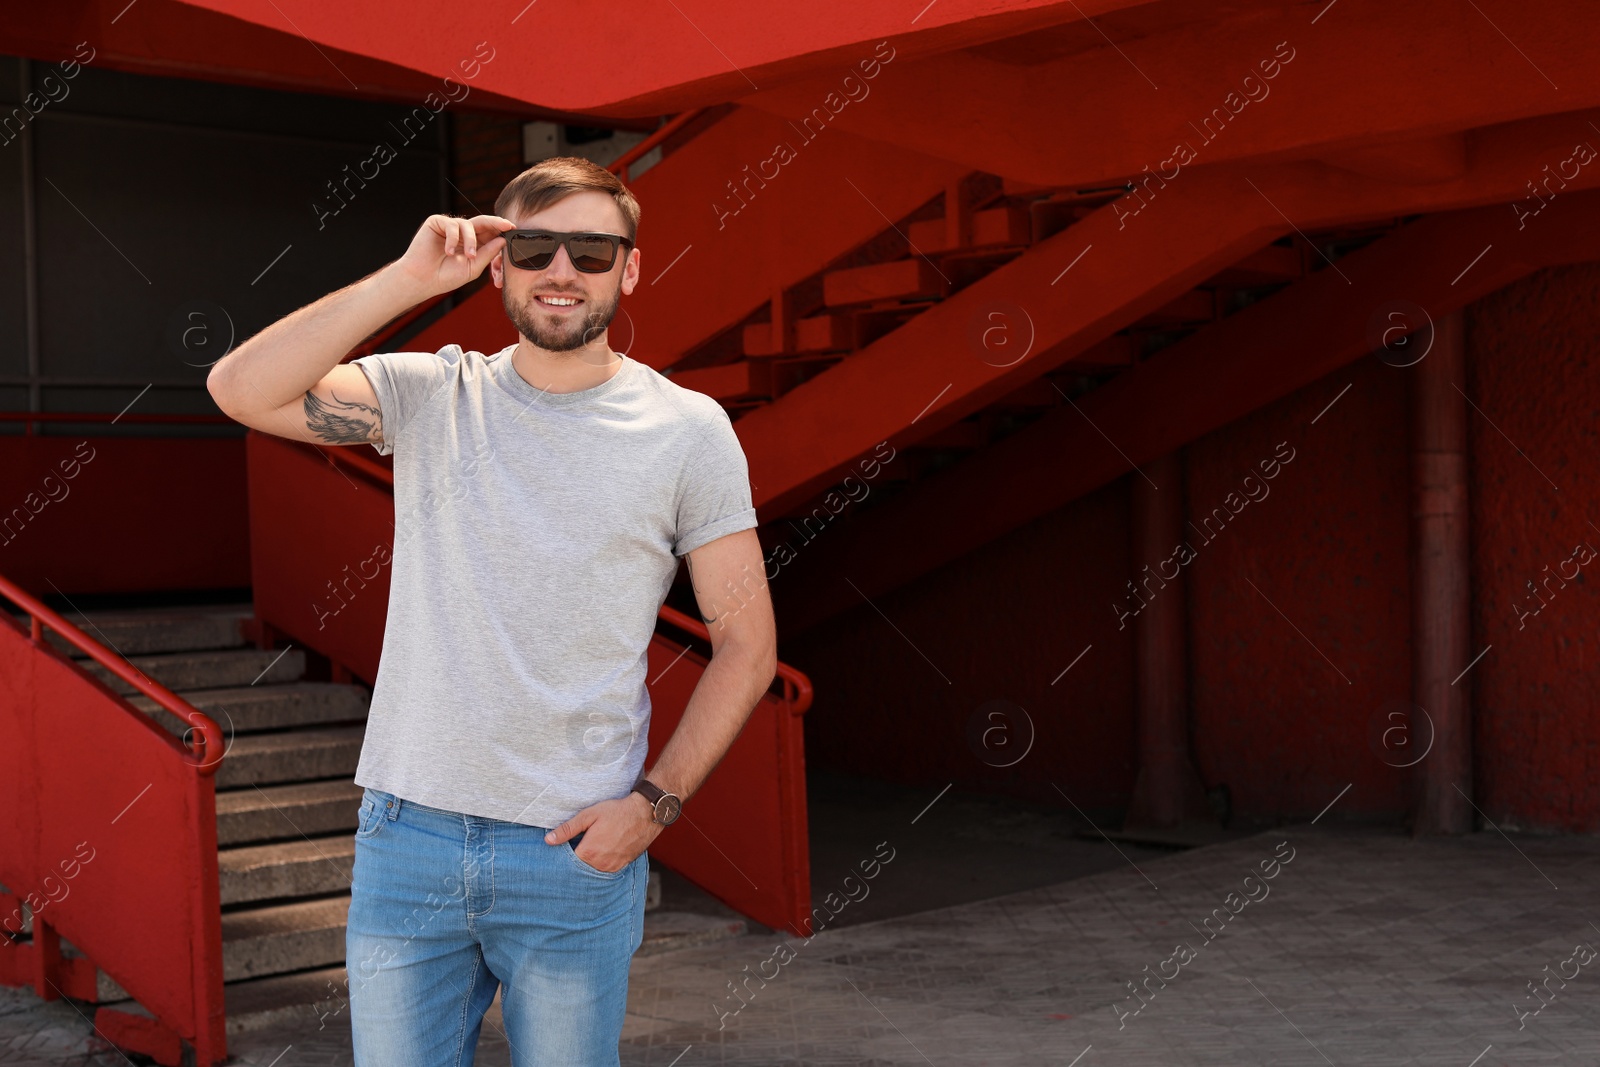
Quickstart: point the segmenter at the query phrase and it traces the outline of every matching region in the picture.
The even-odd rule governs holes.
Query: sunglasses
[[[587,273],[605,273],[614,266],[619,245],[633,246],[633,241],[623,236],[593,232],[562,233],[538,230],[512,230],[504,232],[506,258],[515,267],[526,270],[543,270],[553,261],[558,248],[565,246],[570,260],[576,270]]]

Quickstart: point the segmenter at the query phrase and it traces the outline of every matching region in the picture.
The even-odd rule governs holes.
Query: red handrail
[[[232,424],[236,421],[224,415],[194,414],[114,414],[102,412],[65,413],[59,412],[10,412],[0,411],[0,422],[24,422],[24,436],[34,436],[35,423],[58,422],[64,423],[101,422],[123,422],[150,424]]]
[[[635,145],[609,164],[606,169],[616,175],[626,185],[629,180],[628,169],[633,163],[663,142],[668,137],[705,112],[705,107],[681,113]]]
[[[234,420],[224,415],[165,413],[124,414],[119,415],[103,412],[10,412],[0,411],[0,421],[54,422],[110,422],[123,421],[143,423],[173,423],[177,424],[220,423],[234,423]]]
[[[47,624],[71,644],[173,715],[199,731],[200,744],[192,750],[197,758],[191,763],[201,776],[215,775],[225,753],[224,736],[215,721],[163,686],[146,678],[120,656],[115,655],[12,581],[0,574],[0,594],[21,606],[30,617],[30,637],[36,643],[43,644],[43,625]],[[215,761],[206,759],[212,753],[216,754]]]
[[[374,354],[380,345],[384,344],[397,333],[453,295],[454,290],[432,297],[403,314],[351,350],[341,362],[347,362],[365,355]]]
[[[779,661],[776,672],[784,685],[784,699],[788,702],[792,714],[801,715],[810,707],[813,697],[813,687],[805,674]],[[313,444],[311,446],[335,464],[343,464],[393,490],[393,472],[366,458],[347,452],[343,448],[327,449]],[[709,629],[700,621],[667,605],[662,605],[657,616],[669,624],[703,639],[709,640]]]
[[[813,697],[813,688],[807,675],[780,661],[776,665],[776,673],[784,685],[784,699],[790,706],[790,714],[802,715],[811,705]],[[709,640],[709,630],[701,621],[664,604],[659,608],[658,617],[673,626]]]

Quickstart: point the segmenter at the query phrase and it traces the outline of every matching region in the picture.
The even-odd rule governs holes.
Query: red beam
[[[1437,319],[1546,265],[1600,257],[1600,193],[1588,192],[1552,201],[1547,215],[1520,229],[1510,209],[1500,205],[1424,218],[1338,261],[1342,274],[1327,268],[1186,339],[946,472],[910,488],[890,503],[860,515],[850,527],[793,562],[796,574],[772,586],[787,633],[793,633],[859,601],[861,593],[823,576],[852,573],[867,596],[895,588],[1129,472],[1129,463],[1143,464],[1287,395],[1367,353],[1373,313],[1400,297],[1422,307]]]
[[[1516,236],[1518,215],[1502,202],[1526,193],[1526,182],[1546,160],[1560,161],[1572,153],[1578,116],[1561,116],[1481,131],[1473,169],[1456,180],[1424,186],[1395,185],[1308,162],[1269,167],[1201,169],[1150,193],[1136,217],[1114,201],[869,346],[735,424],[750,462],[757,507],[766,515],[781,515],[813,495],[883,439],[908,445],[1057,366],[1164,305],[1284,233],[1428,211],[1500,202],[1492,213],[1506,223],[1504,241]],[[997,321],[1018,338],[1026,331],[1034,338],[1034,355],[1010,364],[974,346],[990,338]],[[1579,188],[1600,185],[1600,159],[1573,171],[1573,178],[1544,211],[1552,213]],[[1460,260],[1465,267],[1482,246]]]

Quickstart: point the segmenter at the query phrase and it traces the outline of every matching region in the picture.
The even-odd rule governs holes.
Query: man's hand
[[[505,245],[502,232],[517,228],[515,223],[499,216],[481,215],[468,219],[436,214],[428,217],[416,234],[405,253],[393,266],[427,298],[452,291],[477,277]]]
[[[653,820],[653,808],[642,794],[632,791],[626,798],[606,800],[583,809],[548,833],[545,838],[547,843],[564,845],[572,837],[584,831],[578,858],[601,871],[611,873],[619,871],[638,857],[665,827]]]

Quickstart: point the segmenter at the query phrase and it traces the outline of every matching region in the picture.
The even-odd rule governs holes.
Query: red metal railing
[[[52,422],[61,423],[107,423],[122,422],[144,424],[156,423],[165,424],[225,424],[236,425],[235,421],[223,415],[191,414],[134,414],[31,412],[0,412],[0,422],[23,422],[25,436],[34,436],[36,424]]]
[[[632,164],[704,113],[708,109],[702,108],[681,113],[660,127],[609,164],[606,169],[617,176],[625,185],[630,181],[629,170]]]
[[[18,933],[23,900],[32,912],[32,940],[24,943],[0,933],[0,983],[32,984],[39,997],[98,1000],[97,970],[104,970],[154,1018],[101,1006],[93,1019],[97,1030],[116,1045],[176,1066],[188,1041],[200,1067],[226,1060],[214,776],[225,754],[224,737],[216,722],[99,644],[14,582],[0,576],[0,596],[17,604],[30,619],[26,629],[6,613],[0,623],[0,711],[0,806],[11,816],[0,821],[1,928]],[[192,749],[45,640],[46,628],[190,727]],[[88,955],[64,958],[59,944],[63,935]]]
[[[807,675],[780,661],[776,670],[777,678],[783,689],[784,699],[792,715],[799,716],[809,709],[813,698],[813,688]],[[703,622],[664,604],[658,611],[658,618],[681,630],[691,633],[702,639],[709,640],[709,629]]]
[[[30,618],[30,640],[43,647],[45,626],[106,669],[167,711],[196,730],[199,743],[193,751],[198,758],[192,761],[196,772],[204,776],[213,776],[222,762],[224,750],[224,736],[216,722],[165,687],[151,680],[121,657],[115,654],[10,580],[0,574],[0,595],[19,605]],[[143,713],[129,705],[123,705],[128,713],[143,717]]]

